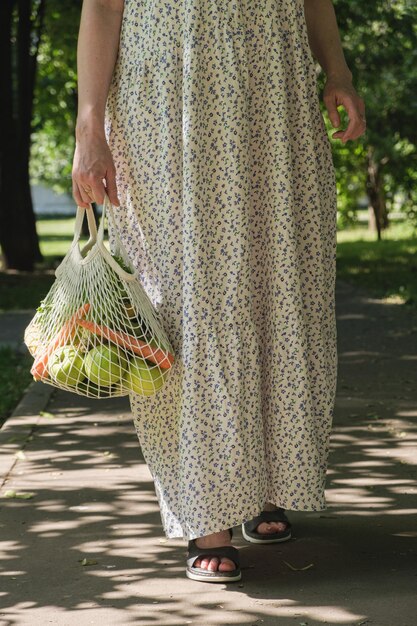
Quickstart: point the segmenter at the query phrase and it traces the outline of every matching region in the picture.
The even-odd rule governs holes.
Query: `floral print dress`
[[[151,396],[130,395],[135,427],[145,459],[153,477],[165,536],[189,539],[233,527],[258,515],[267,500],[288,510],[315,511],[326,509],[325,484],[335,393],[337,364],[335,310],[336,220],[336,186],[330,144],[320,110],[315,65],[308,43],[303,0],[152,0],[125,0],[119,50],[106,105],[105,130],[116,168],[120,204],[109,233],[118,232],[175,350],[176,361],[164,387]]]

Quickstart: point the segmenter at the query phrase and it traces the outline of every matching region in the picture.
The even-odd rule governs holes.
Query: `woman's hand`
[[[117,194],[114,162],[104,134],[96,132],[85,132],[77,137],[72,170],[72,191],[74,199],[78,206],[89,208],[90,203],[94,201],[99,204],[104,204],[104,194],[107,193],[110,201],[115,207],[120,205]],[[106,186],[102,181],[105,180]]]
[[[344,144],[349,140],[354,140],[361,136],[366,130],[365,105],[363,99],[359,96],[348,77],[328,77],[323,92],[323,100],[329,115],[330,120],[333,126],[337,128],[341,123],[340,116],[337,107],[342,104],[349,116],[349,123],[345,130],[337,130],[331,137],[335,139],[340,138]]]

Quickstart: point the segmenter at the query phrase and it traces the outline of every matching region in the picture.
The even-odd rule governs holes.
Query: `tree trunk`
[[[37,17],[34,23],[32,16],[33,4],[27,0],[17,0],[18,17],[17,38],[13,22],[15,6],[15,0],[1,0],[0,17],[1,58],[4,62],[1,74],[2,90],[0,121],[2,132],[0,138],[0,241],[6,266],[10,269],[25,270],[33,270],[35,262],[42,260],[36,229],[36,222],[32,203],[29,172],[32,115],[37,54],[46,0],[39,0]],[[17,41],[16,64],[13,64],[14,57],[11,42],[14,37]],[[14,78],[18,88],[13,91]],[[35,42],[35,51],[30,50]]]
[[[382,229],[387,228],[389,224],[384,190],[383,185],[383,177],[381,170],[380,164],[375,161],[372,148],[369,148],[367,158],[367,177],[366,186],[369,203],[370,212],[369,227],[372,231],[377,231],[378,240],[381,240]]]
[[[0,91],[1,95],[0,100],[0,244],[2,247],[4,261],[6,262],[6,253],[3,245],[7,242],[7,226],[5,218],[6,213],[11,207],[6,196],[6,181],[10,180],[8,177],[9,152],[13,142],[12,91],[11,30],[13,7],[13,0],[3,0],[0,4],[0,57],[1,61],[0,82]]]

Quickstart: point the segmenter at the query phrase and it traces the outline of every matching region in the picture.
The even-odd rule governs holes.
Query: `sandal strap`
[[[193,563],[200,557],[209,556],[220,558],[224,557],[228,558],[234,562],[237,569],[240,567],[239,550],[233,546],[225,546],[210,548],[199,548],[195,543],[195,539],[189,541],[188,547],[187,564],[189,568],[193,567]]]
[[[252,519],[244,523],[245,529],[250,532],[254,531],[260,523],[267,522],[283,522],[287,524],[286,531],[292,526],[287,517],[284,509],[280,508],[278,510],[268,511],[262,511],[259,515]]]

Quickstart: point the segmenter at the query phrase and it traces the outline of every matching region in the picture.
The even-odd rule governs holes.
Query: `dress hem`
[[[168,533],[164,530],[167,539],[177,539],[181,538],[187,541],[232,528],[239,526],[243,523],[252,519],[260,514],[264,507],[261,506],[250,512],[242,518],[241,514],[238,518],[229,518],[232,520],[228,523],[222,523],[222,528],[212,527],[202,533],[198,534],[191,532],[189,534],[185,531],[180,535],[174,531],[175,534]],[[269,499],[267,500],[278,507],[282,507],[286,512],[318,512],[326,510],[328,509],[327,503],[320,507],[314,508],[310,507],[306,508],[298,509],[287,507],[277,501]]]

